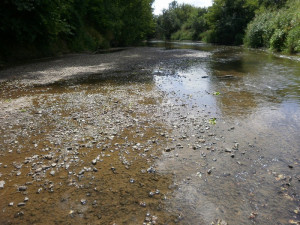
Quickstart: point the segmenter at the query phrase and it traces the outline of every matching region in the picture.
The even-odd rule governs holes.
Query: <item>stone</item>
[[[0,189],[3,189],[5,184],[5,181],[0,181]]]
[[[15,218],[22,217],[24,214],[24,212],[22,211],[18,212],[14,215]]]
[[[20,191],[26,191],[27,190],[27,186],[19,186],[18,189]]]
[[[20,204],[19,202],[17,206],[20,207],[25,206],[27,204],[24,202],[20,202]]]
[[[231,149],[227,148],[226,147],[225,152],[231,153],[233,151]]]
[[[156,194],[154,192],[150,191],[148,195],[150,196],[148,197],[152,197]]]
[[[51,170],[50,175],[54,176],[55,175],[55,171],[52,171]]]
[[[92,164],[95,165],[97,164],[97,160],[95,158],[93,161],[92,159]]]
[[[81,204],[84,205],[88,202],[87,201],[86,199],[81,199]]]
[[[46,154],[45,159],[50,160],[53,158],[52,155],[47,155]]]

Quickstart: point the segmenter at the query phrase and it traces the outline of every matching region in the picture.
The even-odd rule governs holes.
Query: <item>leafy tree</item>
[[[213,5],[208,9],[208,13],[206,14],[206,18],[208,22],[211,32],[207,34],[211,35],[208,39],[212,42],[220,44],[241,44],[243,39],[244,31],[248,24],[253,18],[255,14],[255,10],[258,8],[258,4],[256,0],[251,1],[239,0],[214,0]]]

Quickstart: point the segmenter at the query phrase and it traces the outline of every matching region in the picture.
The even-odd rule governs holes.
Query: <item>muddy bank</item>
[[[298,92],[296,82],[298,64],[287,61],[265,60],[265,54],[244,53],[240,48],[200,46],[193,49],[133,48],[114,53],[94,55],[74,55],[44,62],[24,65],[0,71],[1,82],[0,87],[0,209],[0,224],[7,224],[123,224],[275,224],[297,224],[299,220],[299,138]],[[289,76],[282,77],[277,71],[291,70]],[[265,73],[272,77],[272,83],[264,78]]]

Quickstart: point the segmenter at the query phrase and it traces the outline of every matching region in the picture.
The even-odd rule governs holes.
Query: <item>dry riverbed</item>
[[[200,105],[195,103],[197,96],[183,94],[184,98],[178,98],[177,90],[167,91],[163,88],[174,82],[164,77],[181,78],[177,71],[186,69],[198,62],[210,61],[211,52],[188,50],[165,50],[158,48],[140,47],[107,54],[87,54],[71,55],[52,60],[42,61],[0,70],[0,224],[222,224],[299,224],[299,158],[287,163],[284,170],[276,168],[277,164],[270,164],[267,168],[259,142],[262,138],[242,124],[219,120],[215,109],[205,104]],[[271,187],[276,196],[276,201],[266,201],[272,194],[265,195],[262,189]],[[219,92],[208,91],[199,94],[215,98]],[[227,74],[222,74],[224,79],[232,78]],[[204,81],[208,77],[204,75],[199,77]],[[271,218],[276,214],[276,223]],[[282,206],[275,205],[282,200]],[[288,212],[280,215],[287,208]]]

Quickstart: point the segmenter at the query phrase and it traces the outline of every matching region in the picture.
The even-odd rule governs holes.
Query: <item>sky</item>
[[[155,0],[155,1],[152,7],[154,8],[154,14],[156,15],[161,14],[162,10],[164,9],[168,9],[169,3],[173,1],[171,0]],[[212,5],[212,0],[177,0],[178,4],[183,4],[181,3],[190,4],[199,7],[207,7]]]

